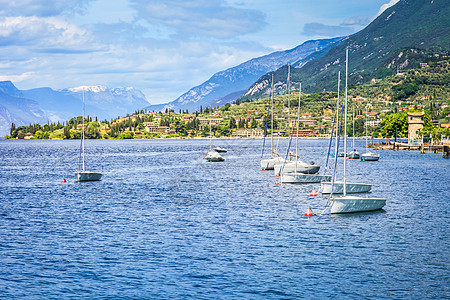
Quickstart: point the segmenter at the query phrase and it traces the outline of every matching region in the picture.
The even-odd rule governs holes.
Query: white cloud
[[[333,37],[347,35],[353,32],[355,30],[351,27],[347,26],[340,26],[328,25],[314,22],[312,23],[308,23],[304,25],[304,31],[301,33],[306,36],[314,36],[329,37]]]
[[[57,48],[63,51],[68,50],[82,50],[84,45],[91,39],[89,32],[63,20],[54,17],[42,18],[33,16],[31,17],[0,17],[0,43],[4,46],[28,46],[37,49],[46,49]]]
[[[64,13],[68,14],[81,13],[85,8],[88,3],[95,0],[21,0],[17,1],[13,0],[0,0],[0,16],[36,16],[45,17],[56,16]]]
[[[239,8],[230,6],[219,0],[193,0],[189,1],[167,0],[155,0],[150,2],[145,0],[131,0],[132,6],[135,7],[139,17],[146,20],[151,24],[158,24],[173,29],[179,35],[185,38],[194,37],[214,38],[223,39],[231,38],[259,30],[264,24],[265,15],[262,12],[255,10]]]
[[[369,24],[371,20],[370,19],[370,18],[362,16],[358,16],[356,17],[351,17],[344,20],[341,24],[343,26],[351,26],[356,25],[365,26]]]
[[[28,72],[17,75],[0,75],[0,81],[5,81],[20,82],[24,81],[24,80],[32,78],[35,74],[34,72]]]
[[[390,2],[386,4],[383,4],[380,8],[375,18],[382,14],[385,10],[391,7],[399,2],[401,0],[390,0]]]

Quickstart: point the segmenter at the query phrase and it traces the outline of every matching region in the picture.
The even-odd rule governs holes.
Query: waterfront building
[[[420,145],[422,144],[422,140],[420,136],[419,135],[419,131],[423,128],[424,120],[424,112],[409,112],[408,114],[407,112],[408,118],[408,144],[411,145]]]

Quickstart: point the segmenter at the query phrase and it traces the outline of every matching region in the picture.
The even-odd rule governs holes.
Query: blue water
[[[388,198],[384,210],[370,213],[332,216],[328,212],[310,218],[303,216],[309,204],[315,212],[322,212],[327,202],[326,198],[308,196],[314,185],[275,185],[273,173],[258,170],[262,140],[222,140],[216,144],[229,149],[224,163],[206,163],[202,158],[209,147],[209,140],[103,140],[87,141],[87,169],[102,171],[105,177],[99,182],[75,183],[74,174],[78,167],[79,141],[2,140],[0,147],[0,299],[81,299],[127,298],[164,299],[293,299],[297,298],[376,299],[433,299],[450,297],[450,238],[449,234],[450,160],[443,159],[441,154],[421,154],[417,151],[383,151],[379,162],[349,161],[349,180],[374,183],[372,195]],[[327,140],[301,140],[301,148],[304,160],[323,163]],[[357,145],[361,153],[364,141],[358,141]]]

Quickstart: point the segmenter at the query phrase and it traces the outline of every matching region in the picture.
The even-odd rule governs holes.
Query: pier
[[[369,143],[368,147],[372,148],[375,150],[387,150],[400,151],[404,150],[409,151],[419,151],[423,154],[431,152],[434,153],[443,152],[443,158],[450,158],[450,145],[446,144],[430,144],[412,145],[407,143],[393,142],[389,142],[387,143]]]

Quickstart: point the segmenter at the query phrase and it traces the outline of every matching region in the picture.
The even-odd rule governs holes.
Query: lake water
[[[327,202],[326,197],[308,197],[314,185],[275,185],[273,172],[262,172],[259,168],[262,140],[218,140],[213,143],[229,149],[224,163],[207,163],[202,159],[209,147],[209,140],[101,140],[87,141],[87,169],[101,171],[105,174],[100,182],[74,183],[74,172],[78,170],[79,141],[0,140],[0,299],[118,298],[151,299],[293,299],[297,298],[376,299],[433,299],[450,297],[450,204],[450,160],[442,158],[442,154],[421,154],[417,151],[383,151],[379,162],[349,161],[349,181],[374,183],[372,195],[388,198],[384,210],[370,213],[339,215],[303,216],[309,204],[315,212],[322,212]],[[323,163],[328,141],[307,139],[300,141],[303,159]],[[360,152],[364,152],[362,140],[356,142]],[[280,149],[288,142],[283,140]]]

